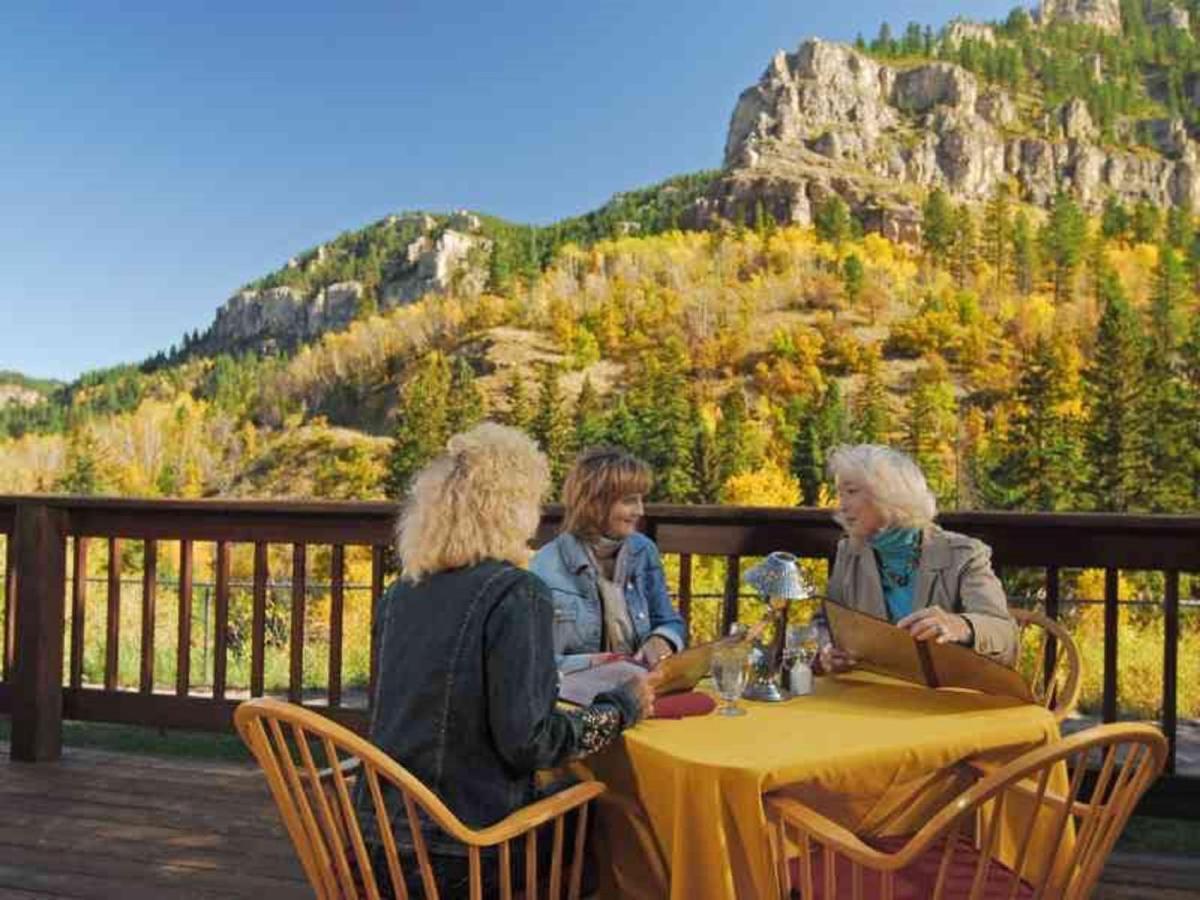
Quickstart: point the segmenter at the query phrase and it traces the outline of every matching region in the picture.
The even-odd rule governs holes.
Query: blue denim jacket
[[[581,541],[571,533],[563,533],[537,551],[529,567],[550,587],[554,608],[554,638],[555,652],[561,666],[569,655],[600,652],[602,646],[603,618],[596,572]],[[638,646],[652,635],[662,635],[677,651],[686,644],[684,621],[671,603],[658,550],[652,540],[636,532],[629,537],[630,551],[627,582],[623,587]]]

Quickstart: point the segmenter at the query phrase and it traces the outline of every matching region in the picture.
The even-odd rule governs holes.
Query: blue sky
[[[1006,16],[1013,0],[912,3],[903,8],[872,0],[846,5],[809,0],[629,0],[625,2],[289,2],[83,2],[55,5],[32,0],[0,8],[0,367],[66,379],[96,367],[139,360],[210,323],[217,307],[242,284],[281,265],[290,255],[400,209],[473,208],[520,221],[545,222],[594,208],[615,192],[720,163],[728,118],[740,91],[757,80],[773,52],[813,35],[851,41],[858,30],[871,37],[885,18],[899,31],[909,19],[938,26],[957,14],[985,21]]]

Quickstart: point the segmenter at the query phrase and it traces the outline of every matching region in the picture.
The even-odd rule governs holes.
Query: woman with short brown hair
[[[682,648],[686,644],[684,622],[671,603],[659,554],[654,543],[635,529],[643,513],[643,499],[653,483],[652,471],[642,460],[616,447],[590,448],[579,455],[565,480],[563,489],[564,517],[562,534],[535,553],[530,568],[550,586],[555,610],[554,642],[560,666],[571,667],[570,656],[608,651],[632,655],[651,665]]]

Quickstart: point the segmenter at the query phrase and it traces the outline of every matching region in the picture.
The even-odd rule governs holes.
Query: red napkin
[[[695,691],[688,691],[670,694],[657,698],[654,703],[652,718],[667,718],[676,719],[690,716],[703,715],[712,711],[716,706],[716,702],[710,695]]]

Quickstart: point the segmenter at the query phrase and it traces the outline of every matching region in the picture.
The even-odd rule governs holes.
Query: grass
[[[230,734],[177,730],[105,723],[67,720],[63,722],[63,744],[68,747],[88,748],[110,751],[202,760],[249,761],[252,757],[238,736]],[[8,741],[11,733],[10,719],[4,718],[0,720],[0,740]]]

